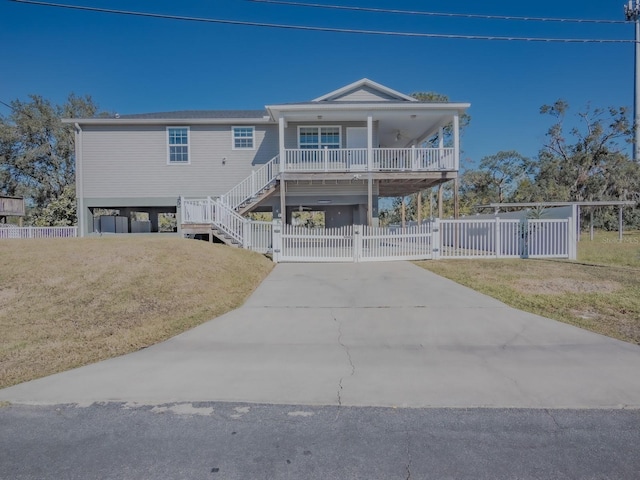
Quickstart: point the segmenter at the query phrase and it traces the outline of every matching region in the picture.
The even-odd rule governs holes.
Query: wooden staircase
[[[215,226],[211,226],[211,234],[228,246],[236,248],[242,248],[242,244],[236,239],[226,233],[222,230],[218,228],[214,225]]]
[[[268,198],[272,195],[277,191],[279,191],[279,180],[274,180],[274,181],[258,192],[254,196],[247,200],[236,208],[236,210],[240,215],[244,215],[250,212],[255,208],[263,201]]]
[[[244,247],[247,240],[246,228],[251,221],[243,216],[256,208],[259,204],[279,190],[279,155],[270,161],[241,182],[224,195],[216,199],[211,198],[191,200],[181,198],[182,212],[182,231],[186,234],[209,234],[211,241],[213,235],[227,245],[237,247]]]

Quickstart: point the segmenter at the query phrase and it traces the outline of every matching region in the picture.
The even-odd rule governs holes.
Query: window
[[[340,148],[341,144],[340,137],[340,126],[330,126],[326,127],[299,127],[299,149],[321,149],[325,147],[332,149]]]
[[[168,149],[168,164],[189,164],[189,127],[167,127]]]
[[[254,137],[255,129],[252,125],[251,127],[232,127],[233,137],[233,149],[254,149]]]

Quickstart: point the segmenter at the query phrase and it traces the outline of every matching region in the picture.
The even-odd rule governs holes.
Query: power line
[[[11,110],[16,113],[20,113],[20,110],[19,110],[10,104],[7,103],[1,100],[0,99],[0,104],[1,104],[7,107]],[[25,115],[30,118],[33,118],[31,114],[24,109],[21,112]]]
[[[621,20],[591,19],[565,18],[541,17],[517,16],[492,15],[438,12],[416,11],[411,10],[391,9],[338,5],[322,4],[301,2],[280,0],[244,0],[250,2],[302,7],[342,10],[409,15],[415,15],[439,17],[467,18],[476,19],[506,20],[551,22],[574,23],[618,24],[625,24],[629,22]]]
[[[18,109],[17,109],[13,106],[12,105],[1,100],[0,99],[0,104],[4,105],[12,111],[17,113],[18,111]]]
[[[619,39],[564,38],[551,38],[533,37],[474,35],[448,34],[370,30],[311,26],[287,24],[280,24],[199,17],[182,16],[147,12],[121,10],[47,2],[31,0],[9,0],[18,3],[67,9],[132,16],[174,20],[196,22],[260,27],[267,28],[323,32],[386,36],[443,39],[456,39],[502,41],[517,41],[559,43],[599,43],[603,44],[626,43],[635,43],[635,40]]]

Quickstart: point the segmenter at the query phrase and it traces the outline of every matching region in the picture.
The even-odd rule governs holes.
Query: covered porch
[[[389,102],[355,102],[318,99],[310,103],[272,106],[266,107],[278,123],[279,145],[278,164],[274,170],[279,173],[279,207],[277,213],[283,215],[290,203],[287,199],[290,184],[309,182],[350,182],[366,184],[366,225],[376,225],[375,215],[378,196],[405,195],[456,178],[459,167],[460,143],[460,117],[468,107],[468,104],[418,102],[413,99]],[[305,208],[314,206],[301,204]]]

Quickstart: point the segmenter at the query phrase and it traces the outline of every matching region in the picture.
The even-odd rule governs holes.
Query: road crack
[[[549,409],[544,409],[544,412],[551,418],[553,422],[560,431],[564,430],[555,417],[551,412]]]
[[[410,480],[411,478],[411,467],[412,463],[411,448],[410,449],[411,445],[410,446],[411,441],[409,433],[407,431],[407,455],[408,459],[407,463],[406,468],[407,473],[406,480]]]

